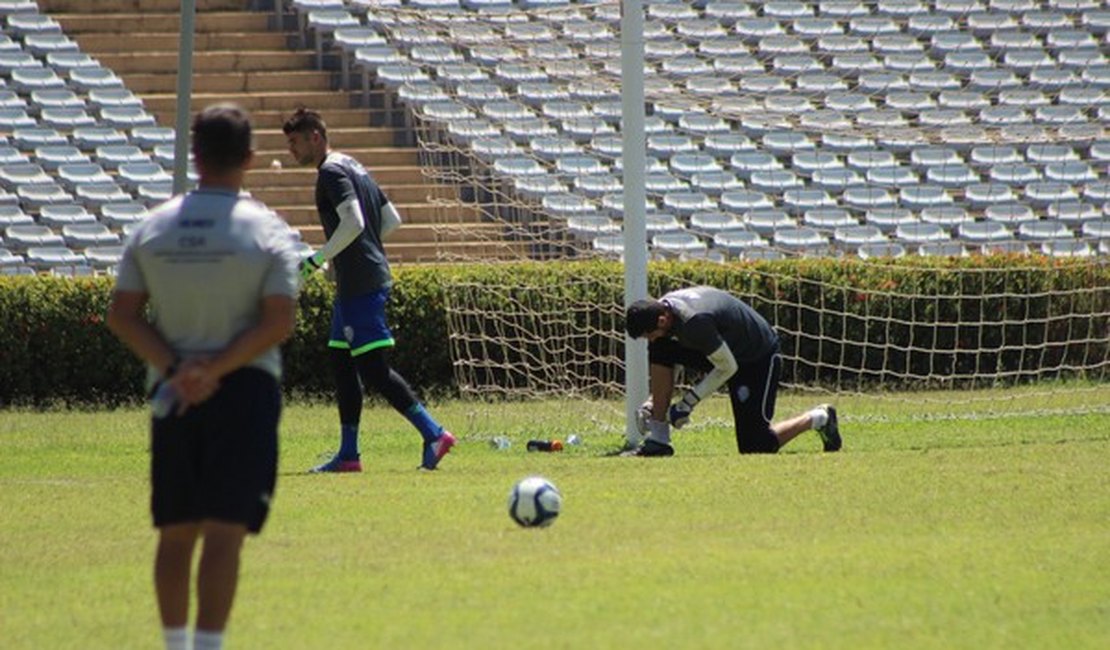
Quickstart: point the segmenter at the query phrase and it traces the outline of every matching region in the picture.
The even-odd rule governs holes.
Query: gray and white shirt
[[[726,291],[706,286],[697,286],[670,292],[660,298],[677,316],[670,335],[683,346],[710,356],[723,344],[727,345],[736,361],[740,363],[750,362],[768,355],[778,348],[778,335],[766,320],[750,306]]]
[[[263,204],[228,190],[201,189],[173,198],[153,209],[128,237],[118,272],[116,290],[148,293],[154,326],[181,358],[214,353],[226,347],[236,336],[259,321],[263,297],[279,295],[296,297],[298,289],[296,238],[287,224]],[[281,378],[281,360],[279,347],[270,348],[249,364]],[[153,383],[157,376],[156,369],[148,368],[148,382]]]

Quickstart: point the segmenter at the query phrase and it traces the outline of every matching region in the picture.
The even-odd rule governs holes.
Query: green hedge
[[[1098,262],[1000,257],[943,260],[919,259],[869,262],[815,258],[727,265],[707,263],[653,263],[649,276],[649,293],[654,294],[700,282],[728,289],[747,299],[784,332],[785,380],[842,387],[880,381],[896,387],[907,375],[1040,377],[1081,365],[1105,378],[1110,305],[1110,264]],[[107,278],[74,279],[43,277],[0,277],[0,405],[116,404],[135,400],[141,393],[142,367],[102,324],[113,281]],[[510,299],[552,305],[586,303],[599,306],[605,326],[618,329],[623,295],[620,266],[612,261],[399,266],[388,318],[398,341],[393,364],[423,394],[455,392],[445,304],[465,284],[517,287]],[[297,394],[329,394],[331,381],[324,352],[333,286],[318,276],[302,291],[297,331],[285,347],[286,389]],[[585,359],[619,355],[620,338],[601,330],[581,344],[592,352]],[[604,376],[608,382],[619,370],[594,361],[574,371]],[[504,295],[489,293],[477,307],[490,311],[505,311]],[[582,328],[599,329],[596,316],[576,311]],[[504,359],[525,365],[528,359]],[[531,344],[543,347],[539,336]]]

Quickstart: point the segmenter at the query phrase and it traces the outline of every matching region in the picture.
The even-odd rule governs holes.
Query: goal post
[[[1048,402],[1008,401],[1006,409],[1052,410],[1051,397],[1075,391],[1074,380],[1100,399],[1066,409],[1100,408],[1106,401],[1110,239],[1110,193],[1104,77],[1097,57],[1063,47],[1070,72],[1020,87],[978,68],[1037,65],[999,44],[971,57],[956,53],[938,66],[935,51],[921,52],[949,18],[957,33],[970,16],[880,16],[876,2],[856,3],[864,18],[832,21],[854,26],[851,38],[819,33],[756,33],[789,19],[720,14],[766,8],[766,4],[731,6],[612,0],[555,7],[459,13],[375,5],[366,20],[387,34],[406,62],[369,70],[365,78],[384,88],[412,127],[435,211],[424,222],[447,260],[547,264],[599,259],[621,260],[620,274],[601,274],[587,264],[573,281],[519,268],[449,288],[447,310],[456,377],[464,394],[482,398],[621,397],[625,407],[607,416],[625,434],[647,386],[644,344],[627,341],[622,326],[623,307],[636,298],[700,282],[722,286],[752,302],[784,336],[785,386],[793,391],[894,401],[908,388],[937,390],[936,414],[963,412],[960,403],[981,401],[982,413],[998,398],[977,392],[994,386],[1043,387]],[[1085,14],[1079,8],[1065,12],[1073,25],[1082,26]]]

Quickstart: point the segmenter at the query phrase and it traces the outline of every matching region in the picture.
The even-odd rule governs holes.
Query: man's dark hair
[[[635,301],[626,309],[626,329],[629,336],[634,339],[657,329],[659,317],[665,313],[666,307],[661,301],[648,299]]]
[[[288,136],[293,133],[303,133],[307,134],[317,130],[326,141],[327,137],[327,129],[325,121],[319,113],[303,107],[299,107],[284,123],[282,128],[284,134]]]
[[[250,156],[252,149],[252,129],[249,116],[245,110],[235,104],[216,104],[206,108],[195,115],[192,125],[192,149],[197,160],[206,169],[217,173],[231,171],[243,166]]]

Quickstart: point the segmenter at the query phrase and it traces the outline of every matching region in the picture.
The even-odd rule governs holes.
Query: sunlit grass
[[[930,420],[925,398],[888,407],[862,398],[839,398],[846,450],[822,455],[815,435],[804,435],[777,457],[737,456],[725,399],[715,398],[696,412],[695,423],[676,435],[677,456],[669,459],[604,458],[618,443],[622,404],[569,401],[507,404],[439,403],[431,411],[463,439],[438,472],[418,472],[419,440],[404,420],[388,409],[368,408],[364,414],[363,474],[313,477],[302,472],[336,444],[335,408],[325,405],[290,405],[283,421],[281,475],[270,524],[245,550],[241,585],[228,639],[228,648],[996,648],[1037,647],[1100,648],[1110,646],[1110,415],[1102,413]],[[156,648],[160,641],[149,572],[155,536],[149,525],[145,414],[130,412],[0,412],[0,646],[7,648]],[[565,495],[565,511],[549,530],[520,530],[506,515],[506,498],[513,481],[530,474],[545,474]],[[586,443],[557,454],[524,452],[528,437],[563,437],[580,434]],[[821,398],[783,395],[778,408],[781,417],[808,408]],[[487,439],[504,433],[514,441],[509,450],[494,450]]]

